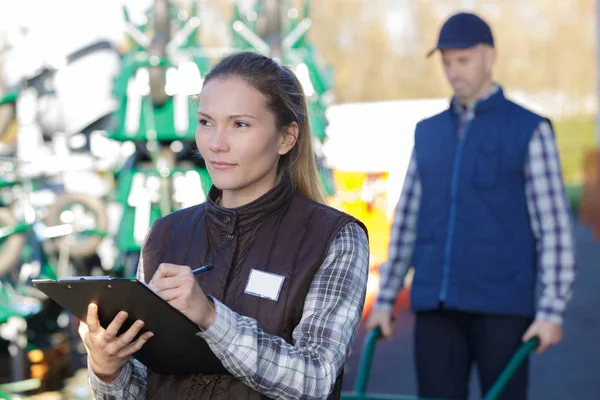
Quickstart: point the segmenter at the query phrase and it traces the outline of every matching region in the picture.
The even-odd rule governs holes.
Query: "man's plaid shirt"
[[[525,186],[531,229],[537,241],[537,249],[542,293],[538,306],[536,318],[561,324],[566,305],[572,294],[572,288],[576,270],[574,245],[567,200],[561,174],[559,155],[551,125],[544,120],[536,129],[529,143],[528,155],[524,168]],[[380,266],[380,289],[375,308],[379,310],[391,310],[411,263],[416,237],[417,222],[421,197],[421,184],[419,178],[418,167],[413,153],[410,161],[400,199],[398,203],[392,228],[387,262]],[[473,106],[464,108],[453,102],[455,110],[461,114],[461,122],[466,122],[474,118]],[[500,88],[496,85],[488,94],[489,97]]]

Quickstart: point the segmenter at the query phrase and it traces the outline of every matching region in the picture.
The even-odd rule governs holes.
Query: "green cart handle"
[[[365,391],[368,383],[371,367],[376,341],[382,337],[381,329],[378,327],[369,332],[365,340],[358,373],[355,385],[354,391],[356,395],[363,396],[365,395]]]
[[[483,400],[496,400],[510,381],[517,370],[532,351],[538,347],[540,342],[539,338],[535,337],[522,344],[513,356],[495,383],[485,396]],[[358,373],[354,389],[354,396],[366,396],[366,390],[369,378],[374,351],[377,340],[381,338],[381,329],[378,327],[369,332],[365,340]]]
[[[539,345],[540,341],[538,337],[534,337],[521,345],[511,359],[495,383],[482,400],[493,400],[497,399],[508,384],[518,369],[531,352],[535,350]]]

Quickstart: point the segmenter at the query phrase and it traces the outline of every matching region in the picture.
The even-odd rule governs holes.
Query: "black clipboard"
[[[212,351],[204,339],[196,335],[199,331],[198,327],[182,313],[167,303],[142,282],[136,279],[100,277],[75,277],[56,280],[34,280],[33,285],[66,310],[84,322],[86,318],[88,305],[92,302],[98,305],[99,322],[105,329],[121,310],[128,312],[129,316],[118,334],[125,332],[136,320],[140,319],[146,323],[141,332],[152,331],[154,335],[133,357],[155,372],[162,374],[188,374],[192,373],[229,374],[220,361]]]

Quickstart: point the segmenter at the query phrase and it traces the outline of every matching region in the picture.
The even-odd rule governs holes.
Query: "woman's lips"
[[[236,164],[229,163],[225,162],[215,161],[211,161],[210,164],[212,165],[214,169],[221,170],[225,170],[230,169],[236,166]]]

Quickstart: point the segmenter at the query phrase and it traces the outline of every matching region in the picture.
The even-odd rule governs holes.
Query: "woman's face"
[[[277,168],[279,157],[285,154],[294,146],[297,133],[292,140],[277,129],[275,116],[267,106],[267,100],[265,96],[240,77],[216,78],[206,83],[199,97],[198,122],[196,141],[199,151],[205,160],[214,185],[223,191],[223,207],[235,207],[245,204],[259,197],[274,186],[277,178]]]

